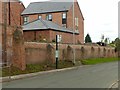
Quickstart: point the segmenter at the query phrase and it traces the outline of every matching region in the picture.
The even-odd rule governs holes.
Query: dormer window
[[[47,14],[46,19],[46,20],[51,21],[52,21],[52,14]]]
[[[63,27],[66,27],[67,19],[67,14],[66,13],[62,13],[62,23]]]
[[[26,16],[24,18],[24,24],[28,23],[28,18],[30,17]]]

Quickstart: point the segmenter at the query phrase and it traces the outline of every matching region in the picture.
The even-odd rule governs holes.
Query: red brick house
[[[62,35],[62,43],[73,43],[73,33],[75,36],[75,42],[78,43],[84,43],[84,19],[78,3],[77,1],[73,3],[74,2],[58,2],[49,1],[45,2],[36,2],[30,3],[30,4],[22,13],[22,15],[24,19],[24,23],[23,27],[24,37],[26,41],[37,41],[44,40],[48,42],[51,42],[55,40],[55,35],[57,34]]]
[[[6,6],[7,11],[6,10],[7,18],[7,25],[12,26],[16,26],[14,25],[18,26],[21,26],[23,23],[23,19],[21,15],[21,14],[25,8],[23,4],[20,0],[10,0],[10,2],[3,2],[5,0],[2,1],[0,0],[0,12],[1,10],[0,17],[0,24],[4,24],[4,20],[5,14],[4,10]],[[6,5],[4,8],[5,3],[6,3]]]
[[[3,62],[8,62],[10,58],[10,56],[9,58],[11,51],[10,53],[10,49],[12,46],[12,33],[16,28],[14,27],[18,27],[21,26],[23,22],[23,17],[22,19],[21,14],[25,8],[23,4],[23,3],[18,0],[10,0],[10,2],[4,2],[7,0],[0,0],[0,62],[1,64],[3,59]],[[5,33],[6,30],[6,35]],[[8,59],[5,59],[6,58]]]

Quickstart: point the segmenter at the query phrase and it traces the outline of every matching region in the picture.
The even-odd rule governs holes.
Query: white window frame
[[[79,22],[79,21],[78,17],[75,17],[75,30],[78,30]]]
[[[46,16],[46,20],[52,21],[52,14],[47,14]]]
[[[28,15],[27,17],[26,15],[24,18],[24,24],[28,23],[29,19]]]
[[[62,26],[66,28],[67,26],[67,14],[68,13],[64,12],[62,14]],[[64,22],[65,22],[65,23],[64,24]]]
[[[67,13],[65,12],[63,13],[62,14],[62,19],[66,19],[67,17]]]
[[[40,15],[39,14],[38,19],[42,19],[42,16]]]
[[[49,14],[48,17],[49,20],[52,20],[52,14]]]
[[[75,26],[78,26],[79,24],[79,20],[77,16],[75,19]]]

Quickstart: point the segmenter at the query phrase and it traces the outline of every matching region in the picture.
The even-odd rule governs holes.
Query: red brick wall
[[[84,22],[82,14],[80,8],[77,1],[76,3],[75,1],[75,10],[74,8],[75,12],[75,17],[78,16],[79,20],[78,19],[79,23],[79,26],[78,27],[80,35],[78,37],[80,42],[83,43],[84,43]]]
[[[26,54],[26,63],[28,64],[41,63],[46,61],[47,53],[45,50],[45,49],[47,45],[45,44],[35,44],[34,42],[30,44],[29,43],[25,43],[26,50],[25,48],[26,52],[25,56]]]
[[[0,0],[0,12],[1,10],[0,17],[0,62],[2,59],[2,24],[1,26],[2,20],[2,2]]]
[[[21,26],[19,25],[23,24],[23,19],[21,15],[21,11],[22,13],[25,8],[23,4],[19,4],[21,3],[17,0],[15,1],[17,2],[10,2],[10,12],[9,10],[9,5],[7,2],[7,24],[9,24],[9,18],[10,20],[10,22],[11,24],[9,25],[14,26],[14,25]],[[3,19],[4,17],[4,9],[3,7],[2,9],[3,12],[2,13]],[[4,2],[2,2],[2,4],[4,8]],[[4,19],[2,21],[2,23],[4,23]],[[10,18],[9,17],[9,11],[10,13]],[[1,22],[1,21],[0,20],[0,22]]]
[[[28,22],[31,22],[38,19],[38,15],[29,15],[29,19]]]
[[[23,32],[24,36],[24,40],[27,41],[33,41],[34,39],[34,31],[26,31],[28,32]]]
[[[7,25],[6,32],[6,55],[7,59],[5,60],[3,55],[5,54],[2,52],[2,59],[0,60],[4,62],[2,63],[7,62],[7,65],[9,61],[12,60],[12,56],[13,52],[12,54],[13,50],[12,52],[13,46],[13,33],[16,29],[16,27],[8,26]],[[2,29],[2,37],[1,35],[2,39],[2,50],[5,50],[3,49],[5,45],[4,46],[3,40],[4,42],[4,25],[1,25]],[[0,41],[0,43],[1,43],[1,42]]]
[[[0,25],[0,64],[2,61],[2,25]]]
[[[53,18],[53,22],[61,26],[62,26],[62,13],[64,12],[61,12],[57,13],[52,13]]]
[[[85,59],[91,58],[106,57],[116,57],[117,55],[117,53],[115,53],[114,48],[110,47],[103,47],[91,45],[73,45],[63,44],[59,44],[59,60],[68,60],[73,61],[73,48],[75,48],[75,57],[76,61],[79,61]],[[26,54],[26,62],[27,64],[42,63],[48,61],[55,62],[55,44],[51,43],[47,44],[48,43],[38,43],[32,42],[29,42],[25,43],[26,52],[25,56]],[[107,51],[105,52],[104,53],[104,48]],[[48,47],[49,45],[49,48]],[[48,51],[49,50],[49,53]]]
[[[62,43],[73,43],[73,34],[71,33],[60,32],[51,30],[37,30],[35,31],[24,31],[24,37],[25,41],[34,41],[35,37],[36,36],[36,40],[38,41],[42,40],[43,42],[43,39],[46,39],[47,42],[52,42],[54,39],[55,41],[56,35],[62,35]],[[76,40],[75,38],[76,42],[77,43],[78,38],[76,38],[80,35],[75,35]],[[36,32],[36,35],[35,34]]]
[[[42,39],[42,40],[45,39],[48,41],[50,40],[50,31],[48,30],[37,30],[35,31],[24,31],[24,40],[27,41],[35,41],[35,38],[38,42],[39,41]],[[35,36],[35,34],[36,34],[36,35]]]
[[[13,26],[17,24],[18,25],[23,24],[23,20],[21,16],[21,14],[25,8],[24,7],[23,5],[18,2],[11,2],[11,14],[10,12],[11,16],[11,25],[13,25]]]
[[[40,14],[42,17],[42,19],[46,20],[46,14]]]
[[[50,13],[52,14],[52,21],[55,23],[60,24],[58,25],[62,26],[62,13],[64,12],[58,12],[54,13]],[[29,21],[27,22],[31,22],[38,19],[38,16],[41,15],[42,17],[42,19],[46,20],[46,15],[48,14],[36,14],[32,15],[23,15],[23,18],[25,16],[29,16]]]
[[[42,30],[40,31],[36,31],[36,39],[38,40],[42,39],[43,40],[44,39],[49,42],[50,40],[50,31],[48,30]]]
[[[1,11],[0,16],[0,23],[2,23],[2,2],[0,0],[0,13]]]
[[[73,43],[73,34],[71,33],[60,32],[54,31],[50,31],[50,41],[55,40],[56,35],[62,35],[62,43]],[[77,35],[76,36],[77,38]]]
[[[6,37],[7,35],[6,39],[8,40],[6,42],[7,46],[6,44],[7,53],[6,51],[7,55],[7,62],[10,61],[12,56],[11,57],[12,53],[12,35],[14,30],[15,32],[16,26],[21,26],[19,25],[23,22],[21,15],[21,13],[24,9],[24,8],[23,4],[20,4],[18,0],[15,1],[17,2],[10,2],[10,18],[9,17],[9,13],[8,2],[6,7],[7,9],[7,13],[6,11],[7,17],[7,26],[6,24],[7,28],[7,31],[6,29],[7,34]],[[3,42],[4,40],[3,36],[4,38],[4,20],[5,16],[4,9],[4,2],[0,1],[0,12],[1,10],[0,17],[0,46],[2,45],[2,51],[4,46],[5,46]],[[3,55],[1,56],[0,54],[0,57],[2,57],[2,59],[0,59],[0,61],[4,60],[3,57],[4,59]],[[12,24],[8,25],[9,23],[9,19],[10,19],[10,23]],[[0,47],[0,51],[1,51],[1,47]],[[2,22],[3,25],[1,25]],[[20,22],[21,20],[21,23]]]
[[[78,40],[82,43],[84,43],[84,20],[82,14],[80,10],[80,8],[78,4],[78,2],[74,2],[74,18],[77,17],[78,17],[78,24],[79,24],[78,28],[79,32],[79,36],[77,36],[77,40]],[[74,31],[75,29],[75,18],[74,21],[73,21],[73,7],[71,7],[71,8],[67,13],[67,27],[71,29],[73,29],[73,23],[74,22]]]

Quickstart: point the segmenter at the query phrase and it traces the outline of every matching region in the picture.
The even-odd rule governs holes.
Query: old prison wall
[[[66,60],[73,61],[74,55],[73,57],[74,48],[75,50],[75,59],[77,60],[81,60],[91,58],[96,58],[111,57],[116,57],[117,55],[114,49],[115,48],[109,47],[98,46],[92,45],[76,45],[68,44],[70,45],[66,44],[59,44],[59,60]],[[41,43],[29,42],[25,42],[25,51],[26,63],[29,64],[43,63],[45,62],[54,63],[55,61],[55,49],[56,45],[52,43]]]

